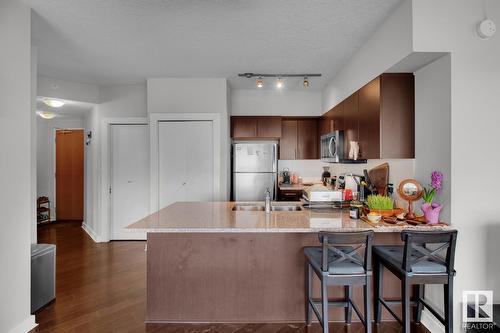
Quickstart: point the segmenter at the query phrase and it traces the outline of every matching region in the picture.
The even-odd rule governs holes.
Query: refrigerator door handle
[[[277,164],[276,166],[277,160],[277,153],[276,144],[273,144],[273,165],[272,163],[273,170],[271,171],[276,172],[277,172]]]

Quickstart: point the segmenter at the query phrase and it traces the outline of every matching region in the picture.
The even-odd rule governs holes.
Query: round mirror
[[[408,201],[415,201],[421,198],[423,194],[423,189],[420,183],[417,181],[413,179],[406,179],[400,183],[398,190],[399,193],[402,198]]]
[[[399,184],[398,191],[401,198],[408,201],[408,213],[406,214],[406,218],[411,219],[415,219],[415,215],[413,212],[412,202],[418,200],[422,197],[423,193],[423,189],[420,183],[414,179],[406,179]]]

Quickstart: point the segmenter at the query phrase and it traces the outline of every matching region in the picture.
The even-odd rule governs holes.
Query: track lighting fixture
[[[255,73],[247,72],[238,74],[239,77],[248,78],[257,78],[256,85],[258,88],[262,88],[264,85],[263,78],[277,78],[276,88],[281,89],[284,87],[284,82],[283,78],[303,78],[303,87],[307,89],[310,85],[309,78],[314,77],[321,77],[323,74],[273,74]]]

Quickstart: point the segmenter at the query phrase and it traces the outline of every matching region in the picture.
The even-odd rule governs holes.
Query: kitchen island
[[[407,229],[424,230],[449,228],[445,226],[401,226],[381,224],[375,227],[360,220],[351,220],[347,210],[322,210],[296,208],[299,203],[273,203],[274,211],[267,215],[257,204],[226,202],[177,202],[129,226],[130,230],[147,231],[147,307],[146,322],[300,322],[305,320],[305,262],[302,250],[304,246],[318,245],[317,231],[353,231],[371,229],[375,230],[374,244],[400,244],[400,231]],[[399,282],[387,273],[384,282],[384,293],[387,298],[397,297],[399,293]],[[334,307],[331,311],[331,320],[343,320],[343,309]],[[343,297],[343,287],[332,287],[331,294],[339,298]],[[354,297],[357,302],[361,302],[360,288],[355,288]]]

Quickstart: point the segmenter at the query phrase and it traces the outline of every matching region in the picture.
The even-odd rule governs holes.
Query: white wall
[[[30,8],[16,0],[2,0],[0,4],[0,43],[3,47],[0,53],[0,99],[2,103],[0,109],[0,202],[2,218],[2,230],[0,234],[0,294],[2,298],[0,305],[0,332],[26,332],[34,327],[34,316],[30,316],[30,253],[33,199],[31,174],[32,150],[31,145],[32,139],[30,135],[32,127],[32,83],[31,70],[32,66],[31,31],[30,21],[31,17]]]
[[[443,190],[435,200],[445,205],[441,212],[442,221],[450,221],[451,203],[451,56],[447,55],[415,72],[415,171],[415,178],[425,186],[430,185],[430,175],[435,170],[441,171],[444,176]]]
[[[229,193],[228,191],[230,174],[229,167],[230,146],[228,113],[228,95],[229,91],[226,79],[190,79],[156,78],[147,80],[147,104],[148,114],[155,113],[216,113],[220,114],[221,124],[220,132],[222,149],[221,150],[221,185],[220,183],[221,193],[220,200],[227,200]]]
[[[144,84],[123,85],[107,86],[102,86],[100,90],[100,102],[98,106],[98,114],[100,118],[121,117],[143,117],[147,116],[147,90],[145,82]]]
[[[261,115],[268,116],[272,115],[283,116],[319,116],[322,114],[321,101],[321,91],[281,90],[267,90],[247,89],[233,90],[231,92],[231,103],[230,111],[231,115],[244,115],[248,116],[257,115]]]
[[[48,97],[91,103],[98,103],[100,99],[99,94],[99,86],[90,84],[86,84],[51,78],[43,76],[38,76],[38,96]]]
[[[36,162],[37,170],[37,197],[44,196],[48,196],[51,202],[51,220],[56,220],[55,208],[56,204],[55,197],[55,129],[84,129],[84,118],[57,117],[49,120],[37,117],[37,158]]]
[[[500,266],[498,262],[498,240],[500,236],[500,220],[498,216],[498,188],[500,188],[500,178],[495,176],[499,169],[500,161],[497,133],[500,122],[500,87],[498,79],[500,75],[500,67],[498,63],[500,56],[500,38],[499,34],[488,40],[480,40],[475,33],[475,26],[484,16],[481,1],[459,0],[434,1],[428,0],[414,1],[414,44],[417,51],[439,50],[451,52],[451,221],[459,232],[456,259],[457,275],[455,289],[455,327],[458,328],[461,322],[461,312],[460,303],[463,290],[493,290],[496,303],[500,302]],[[488,16],[500,25],[500,1],[487,1]]]
[[[406,0],[396,10],[361,48],[351,57],[349,61],[323,90],[323,113],[328,111],[347,97],[364,85],[400,61],[412,52],[412,0]]]
[[[31,126],[31,194],[31,202],[35,203],[37,198],[37,160],[37,138],[36,134],[37,130],[36,99],[37,93],[37,52],[36,48],[32,46],[31,51]],[[31,218],[31,243],[36,245],[37,241],[37,206],[33,203],[32,207]]]

